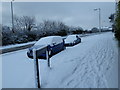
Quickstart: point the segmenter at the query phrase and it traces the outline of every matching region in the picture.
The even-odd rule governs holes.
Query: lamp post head
[[[95,8],[94,11],[101,10],[100,8]]]
[[[99,10],[95,8],[94,11]]]

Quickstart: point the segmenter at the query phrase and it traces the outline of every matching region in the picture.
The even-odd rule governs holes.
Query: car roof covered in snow
[[[56,43],[56,44],[64,42],[63,41],[61,36],[46,36],[48,37],[44,37],[39,40],[34,44],[37,45],[51,45],[52,43]]]

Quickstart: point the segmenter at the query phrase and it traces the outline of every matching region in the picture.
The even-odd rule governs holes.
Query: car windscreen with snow
[[[76,35],[70,35],[65,39],[65,43],[70,43],[74,42],[75,39],[76,41]]]

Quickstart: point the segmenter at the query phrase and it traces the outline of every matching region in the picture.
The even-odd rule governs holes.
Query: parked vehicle
[[[33,58],[33,50],[34,48],[47,46],[50,53],[49,54],[50,57],[54,55],[55,54],[56,54],[61,51],[65,49],[64,41],[61,36],[47,36],[49,37],[44,37],[37,41],[37,42],[34,44],[35,45],[30,48],[29,49],[27,53],[27,54],[29,58]],[[41,54],[38,53],[38,58],[41,59],[46,59],[46,52],[44,52]]]
[[[80,36],[76,35],[69,35],[65,40],[65,46],[73,46],[81,42],[81,40]]]

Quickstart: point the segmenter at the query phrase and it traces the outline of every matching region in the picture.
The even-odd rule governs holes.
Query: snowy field
[[[41,87],[44,88],[118,88],[118,52],[117,43],[114,38],[113,33],[110,32],[86,37],[82,37],[82,43],[79,44],[75,46],[66,48],[67,49],[57,54],[51,58],[51,68],[50,70],[47,66],[47,61],[45,60],[39,60],[40,75]],[[14,51],[16,52],[7,53],[2,55],[2,84],[3,88],[35,88],[34,71],[34,61],[28,58],[26,54],[27,49],[23,49],[25,50]]]

